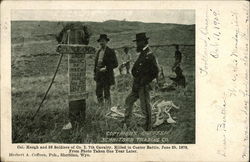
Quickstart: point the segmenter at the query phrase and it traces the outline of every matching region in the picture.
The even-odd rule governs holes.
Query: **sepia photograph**
[[[196,144],[196,105],[195,99],[196,93],[195,60],[196,56],[195,49],[195,10],[182,9],[156,10],[152,9],[148,10],[97,10],[19,10],[11,11],[11,117],[12,143],[40,143],[121,144]],[[55,20],[57,15],[65,14],[65,20]],[[32,15],[34,19],[22,19]],[[36,15],[41,19],[35,21]]]
[[[1,1],[1,35],[0,100],[1,150],[0,161],[139,161],[217,161],[221,162],[234,161],[249,161],[249,1],[243,1],[56,1],[13,1]]]

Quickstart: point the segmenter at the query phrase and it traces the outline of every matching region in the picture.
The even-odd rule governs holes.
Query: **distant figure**
[[[182,74],[182,70],[179,66],[175,68],[176,77],[175,78],[171,77],[169,77],[172,81],[173,79],[173,84],[171,84],[175,87],[181,87],[185,88],[186,84],[186,80],[184,75]]]
[[[110,39],[108,38],[106,34],[101,34],[98,40],[96,41],[98,41],[100,45],[100,49],[97,51],[95,60],[94,73],[94,79],[96,82],[96,94],[98,102],[102,107],[104,103],[107,106],[111,106],[110,86],[115,84],[115,80],[114,73],[113,69],[117,67],[118,65],[117,58],[114,50],[108,47],[107,44]]]
[[[124,47],[124,54],[122,58],[122,63],[119,67],[120,74],[122,75],[122,70],[123,72],[124,67],[126,67],[126,70],[127,74],[130,74],[130,68],[131,56],[129,52],[128,53],[129,49],[128,47]]]
[[[70,23],[66,24],[61,31],[56,37],[57,40],[59,44],[79,44],[88,45],[91,34],[87,26],[82,25],[82,23],[78,22],[74,22],[76,23]]]
[[[179,50],[179,45],[176,45],[175,48],[176,48],[175,55],[175,62],[172,68],[172,71],[176,73],[176,77],[175,78],[171,77],[169,77],[172,81],[173,79],[173,84],[171,86],[177,87],[175,86],[180,87],[178,86],[184,87],[186,86],[186,82],[185,77],[182,72],[183,72],[180,66],[182,59],[182,54]]]
[[[182,59],[182,54],[179,50],[179,45],[176,45],[175,48],[176,48],[175,55],[175,62],[172,68],[173,73],[175,70],[175,68],[180,67],[180,66]]]

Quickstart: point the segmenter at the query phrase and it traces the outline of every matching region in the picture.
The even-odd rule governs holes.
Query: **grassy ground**
[[[62,131],[62,125],[68,122],[67,113],[67,85],[59,81],[65,80],[66,81],[64,75],[58,76],[50,93],[39,114],[33,122],[31,118],[41,100],[44,91],[49,82],[49,78],[35,78],[31,82],[29,78],[19,79],[16,84],[23,87],[23,92],[13,90],[13,96],[12,105],[14,108],[18,107],[24,109],[16,109],[13,112],[12,122],[13,130],[13,142],[18,143],[26,142],[33,143],[45,143],[49,142],[56,143],[100,143],[105,135],[107,131],[118,131],[116,132],[124,131],[122,123],[118,120],[105,118],[105,111],[97,106],[93,93],[88,100],[86,123],[70,131]],[[166,123],[154,129],[154,131],[171,131],[163,136],[156,136],[159,137],[165,137],[169,138],[169,143],[194,143],[195,133],[194,127],[195,123],[194,118],[194,94],[192,90],[187,87],[187,90],[176,92],[156,92],[151,95],[161,95],[162,98],[166,98],[173,101],[177,105],[182,108],[174,115],[177,119],[177,124],[168,124]],[[128,91],[119,91],[114,87],[112,93],[113,104],[116,105],[124,103],[124,98],[128,95]],[[141,125],[142,119],[133,116],[132,122],[133,120],[131,131],[142,132],[143,130]],[[39,85],[34,89],[31,85]],[[146,136],[137,136],[140,137],[148,137]]]
[[[26,23],[12,26],[12,34],[14,42],[12,46],[12,141],[15,143],[103,143],[102,138],[105,138],[108,131],[114,131],[118,132],[125,131],[120,119],[105,118],[106,111],[96,105],[95,88],[95,83],[93,80],[93,70],[94,56],[87,56],[87,90],[90,94],[87,101],[86,122],[74,129],[69,131],[62,131],[62,126],[68,122],[68,105],[67,96],[68,92],[67,63],[67,56],[64,56],[58,74],[41,110],[33,122],[30,117],[33,115],[42,99],[45,92],[51,80],[57,61],[59,57],[55,51],[56,42],[50,36],[42,37],[43,31],[39,29],[44,27],[55,30],[47,24],[40,23],[39,28],[35,28],[37,24],[33,22],[29,27]],[[158,127],[154,128],[154,132],[159,131],[163,131],[164,135],[143,134],[144,131],[142,127],[143,119],[133,116],[131,129],[129,131],[139,133],[132,138],[140,137],[149,138],[169,138],[163,143],[195,143],[195,46],[187,47],[181,46],[180,50],[183,54],[182,68],[187,81],[187,87],[178,91],[166,92],[151,91],[151,97],[157,96],[172,101],[181,108],[172,114],[176,118],[177,124],[169,124],[165,123]],[[165,24],[149,24],[152,30],[149,34],[151,35],[150,44],[160,44],[180,42],[184,44],[193,43],[194,38],[193,27],[179,26],[171,25],[167,29]],[[120,76],[117,69],[115,70],[116,80],[116,84],[112,89],[112,102],[114,106],[120,105],[124,106],[124,101],[131,89],[131,76],[124,75]],[[110,43],[111,47],[119,47],[125,44],[131,44],[127,41],[134,37],[134,28],[138,27],[136,23],[126,26],[129,30],[126,31],[122,28],[117,31],[113,31],[107,27],[102,30],[107,30],[112,40],[117,40]],[[163,68],[166,76],[172,75],[171,69],[174,59],[174,47],[162,47],[160,48],[152,48],[153,52],[157,56],[159,63]],[[174,32],[179,34],[187,32],[191,33],[185,35],[185,39],[177,39],[178,37],[173,38],[172,40],[168,38],[175,36]],[[134,61],[137,57],[133,48],[130,50]],[[122,51],[117,49],[117,55],[119,62]],[[155,143],[153,142],[138,142],[134,141],[129,143]],[[22,42],[20,35],[28,38]],[[159,40],[157,35],[164,35],[160,38],[167,41]],[[39,38],[34,38],[32,34],[39,35]],[[26,26],[28,27],[25,31],[21,31]],[[167,30],[166,36],[162,31]],[[122,141],[114,143],[124,143]],[[101,30],[97,27],[96,31]],[[154,27],[159,26],[157,30]],[[191,41],[187,40],[189,37]],[[31,36],[28,36],[30,32]]]
[[[92,92],[87,101],[87,119],[85,124],[78,127],[74,130],[68,131],[62,131],[62,125],[68,122],[67,113],[68,109],[67,94],[67,75],[59,74],[56,78],[54,83],[46,100],[43,105],[42,109],[36,119],[32,122],[31,117],[37,108],[51,79],[51,76],[20,77],[12,78],[12,109],[13,142],[22,143],[22,142],[41,143],[53,142],[54,143],[101,143],[102,139],[105,135],[107,131],[125,131],[120,120],[117,120],[105,118],[105,111],[97,106],[94,91],[95,84],[89,74],[87,81],[87,90]],[[168,132],[161,136],[154,136],[159,138],[166,137],[170,140],[166,143],[194,143],[195,139],[195,126],[194,83],[194,75],[185,75],[188,82],[186,89],[170,92],[152,92],[151,96],[160,96],[165,99],[174,101],[173,102],[182,108],[174,115],[177,119],[177,124],[168,124],[166,123],[154,129],[154,131],[163,131]],[[123,105],[125,97],[127,96],[131,88],[131,78],[126,75],[120,76],[116,77],[117,84],[112,89],[112,95],[113,105]],[[142,124],[143,120],[134,116],[132,120],[132,129],[129,131],[143,132]],[[141,135],[137,136],[147,138],[147,135]],[[154,138],[153,134],[148,137]]]

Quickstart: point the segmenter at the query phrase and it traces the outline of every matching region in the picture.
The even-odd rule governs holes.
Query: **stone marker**
[[[86,108],[86,100],[88,96],[88,94],[86,91],[86,60],[85,55],[88,54],[94,54],[95,52],[95,48],[90,46],[85,45],[71,44],[59,44],[57,50],[59,53],[64,54],[68,54],[68,71],[69,87],[68,91],[69,109],[69,117],[71,121],[71,122],[78,121],[84,121],[86,113],[85,114]]]

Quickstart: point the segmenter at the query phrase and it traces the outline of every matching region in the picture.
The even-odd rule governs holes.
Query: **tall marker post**
[[[59,44],[57,50],[59,53],[68,55],[68,75],[69,87],[68,91],[69,111],[69,118],[71,122],[81,122],[85,120],[86,112],[86,100],[88,96],[88,94],[86,91],[86,54],[94,54],[95,52],[95,48],[91,46],[75,44]]]

